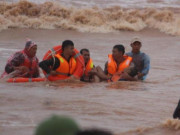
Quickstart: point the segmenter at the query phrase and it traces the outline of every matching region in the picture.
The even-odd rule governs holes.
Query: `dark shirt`
[[[60,66],[60,62],[58,58],[56,57],[52,57],[51,59],[45,60],[39,63],[39,67],[43,69],[47,74],[49,74],[51,70],[55,70]]]

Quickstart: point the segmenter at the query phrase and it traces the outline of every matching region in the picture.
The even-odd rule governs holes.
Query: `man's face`
[[[37,51],[37,45],[36,45],[32,47],[31,47],[28,52],[29,56],[30,58],[31,56],[31,58],[35,56]]]
[[[123,54],[120,50],[119,52],[118,49],[114,48],[113,48],[112,53],[114,59],[116,60],[124,55]]]
[[[83,50],[82,55],[84,58],[85,63],[89,63],[88,62],[90,58],[90,53],[86,51],[84,51]]]
[[[69,46],[66,48],[64,48],[64,50],[67,54],[72,56],[74,52],[74,46]]]
[[[141,52],[140,51],[141,45],[141,43],[137,41],[135,42],[132,44],[131,43],[132,51],[132,52],[137,53]]]

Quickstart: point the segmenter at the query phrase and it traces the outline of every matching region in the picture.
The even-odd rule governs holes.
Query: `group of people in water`
[[[40,77],[40,72],[39,67],[42,69],[47,78],[51,75],[51,78],[58,78],[61,80],[71,80],[78,79],[85,82],[96,82],[105,81],[112,82],[125,80],[128,81],[132,81],[145,80],[149,71],[150,67],[150,59],[148,55],[140,51],[142,45],[142,41],[137,37],[132,39],[131,43],[132,51],[125,54],[125,47],[120,44],[114,46],[112,50],[112,54],[109,53],[107,63],[106,61],[104,70],[99,66],[95,66],[91,57],[90,56],[90,51],[86,48],[80,50],[80,52],[75,52],[74,43],[70,40],[66,40],[62,42],[62,46],[60,46],[61,51],[54,53],[50,53],[51,57],[40,62],[36,56],[37,48],[37,44],[29,40],[26,42],[25,47],[22,51],[17,52],[9,58],[5,67],[5,72],[1,76],[1,78],[7,77],[15,78],[19,77],[30,78],[36,78]],[[79,76],[74,75],[74,72],[78,72],[76,70],[78,65],[77,58],[82,57],[81,61],[82,65],[79,71]]]
[[[119,44],[114,46],[112,50],[112,54],[109,53],[107,63],[106,61],[104,70],[99,66],[95,66],[91,57],[90,56],[90,51],[86,48],[80,50],[80,52],[74,48],[74,43],[70,40],[66,40],[62,42],[62,46],[57,46],[60,51],[54,50],[55,48],[51,49],[51,53],[47,53],[47,58],[45,58],[40,63],[36,56],[37,48],[37,44],[29,40],[26,42],[25,47],[22,51],[18,51],[9,58],[6,64],[4,73],[1,76],[1,78],[11,77],[12,78],[16,78],[20,77],[27,78],[36,78],[40,77],[40,72],[39,67],[42,69],[47,79],[52,81],[54,77],[57,78],[53,80],[77,80],[78,79],[85,82],[96,82],[105,81],[109,82],[124,81],[132,81],[145,80],[149,72],[150,66],[150,59],[148,55],[140,51],[142,45],[142,41],[137,37],[132,39],[130,45],[132,48],[131,52],[125,53],[125,49],[123,45]],[[79,135],[83,135],[87,134],[92,135],[96,134],[103,135],[113,135],[109,132],[98,130],[84,130],[86,131],[81,131],[76,134]],[[47,125],[42,124],[37,129],[36,135],[45,135],[46,129],[42,127]],[[180,119],[180,100],[174,112],[173,117]],[[51,118],[47,121],[53,121],[52,123],[58,119]],[[78,62],[82,63],[81,64],[80,69],[78,66]],[[81,56],[81,60],[77,59]],[[53,127],[52,130],[53,130],[57,127]],[[79,68],[79,70],[76,69]],[[77,72],[77,74],[74,73]]]

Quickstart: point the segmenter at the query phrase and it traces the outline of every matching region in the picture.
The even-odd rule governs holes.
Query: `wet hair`
[[[116,45],[112,48],[114,49],[117,49],[118,51],[123,53],[124,54],[125,53],[125,49],[123,45],[119,44],[121,45]]]
[[[89,50],[85,48],[84,48],[80,50],[80,53],[83,54],[83,51],[89,52]]]
[[[110,132],[105,130],[93,129],[87,129],[89,130],[80,131],[75,135],[114,135]]]
[[[64,50],[64,49],[70,46],[74,46],[74,43],[70,40],[65,40],[64,42],[63,40],[62,47],[63,52]]]

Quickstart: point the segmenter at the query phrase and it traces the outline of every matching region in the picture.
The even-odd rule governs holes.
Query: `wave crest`
[[[0,29],[17,28],[23,28],[46,29],[54,29],[58,28],[67,29],[77,30],[83,32],[103,32],[103,33],[123,30],[126,31],[140,31],[146,28],[154,28],[159,30],[168,34],[176,35],[180,35],[180,19],[178,15],[175,11],[168,9],[155,9],[151,8],[141,9],[123,9],[117,6],[113,7],[105,8],[102,9],[97,7],[87,8],[67,7],[55,2],[46,2],[41,4],[37,4],[27,1],[21,1],[16,3],[12,3],[0,2]]]

